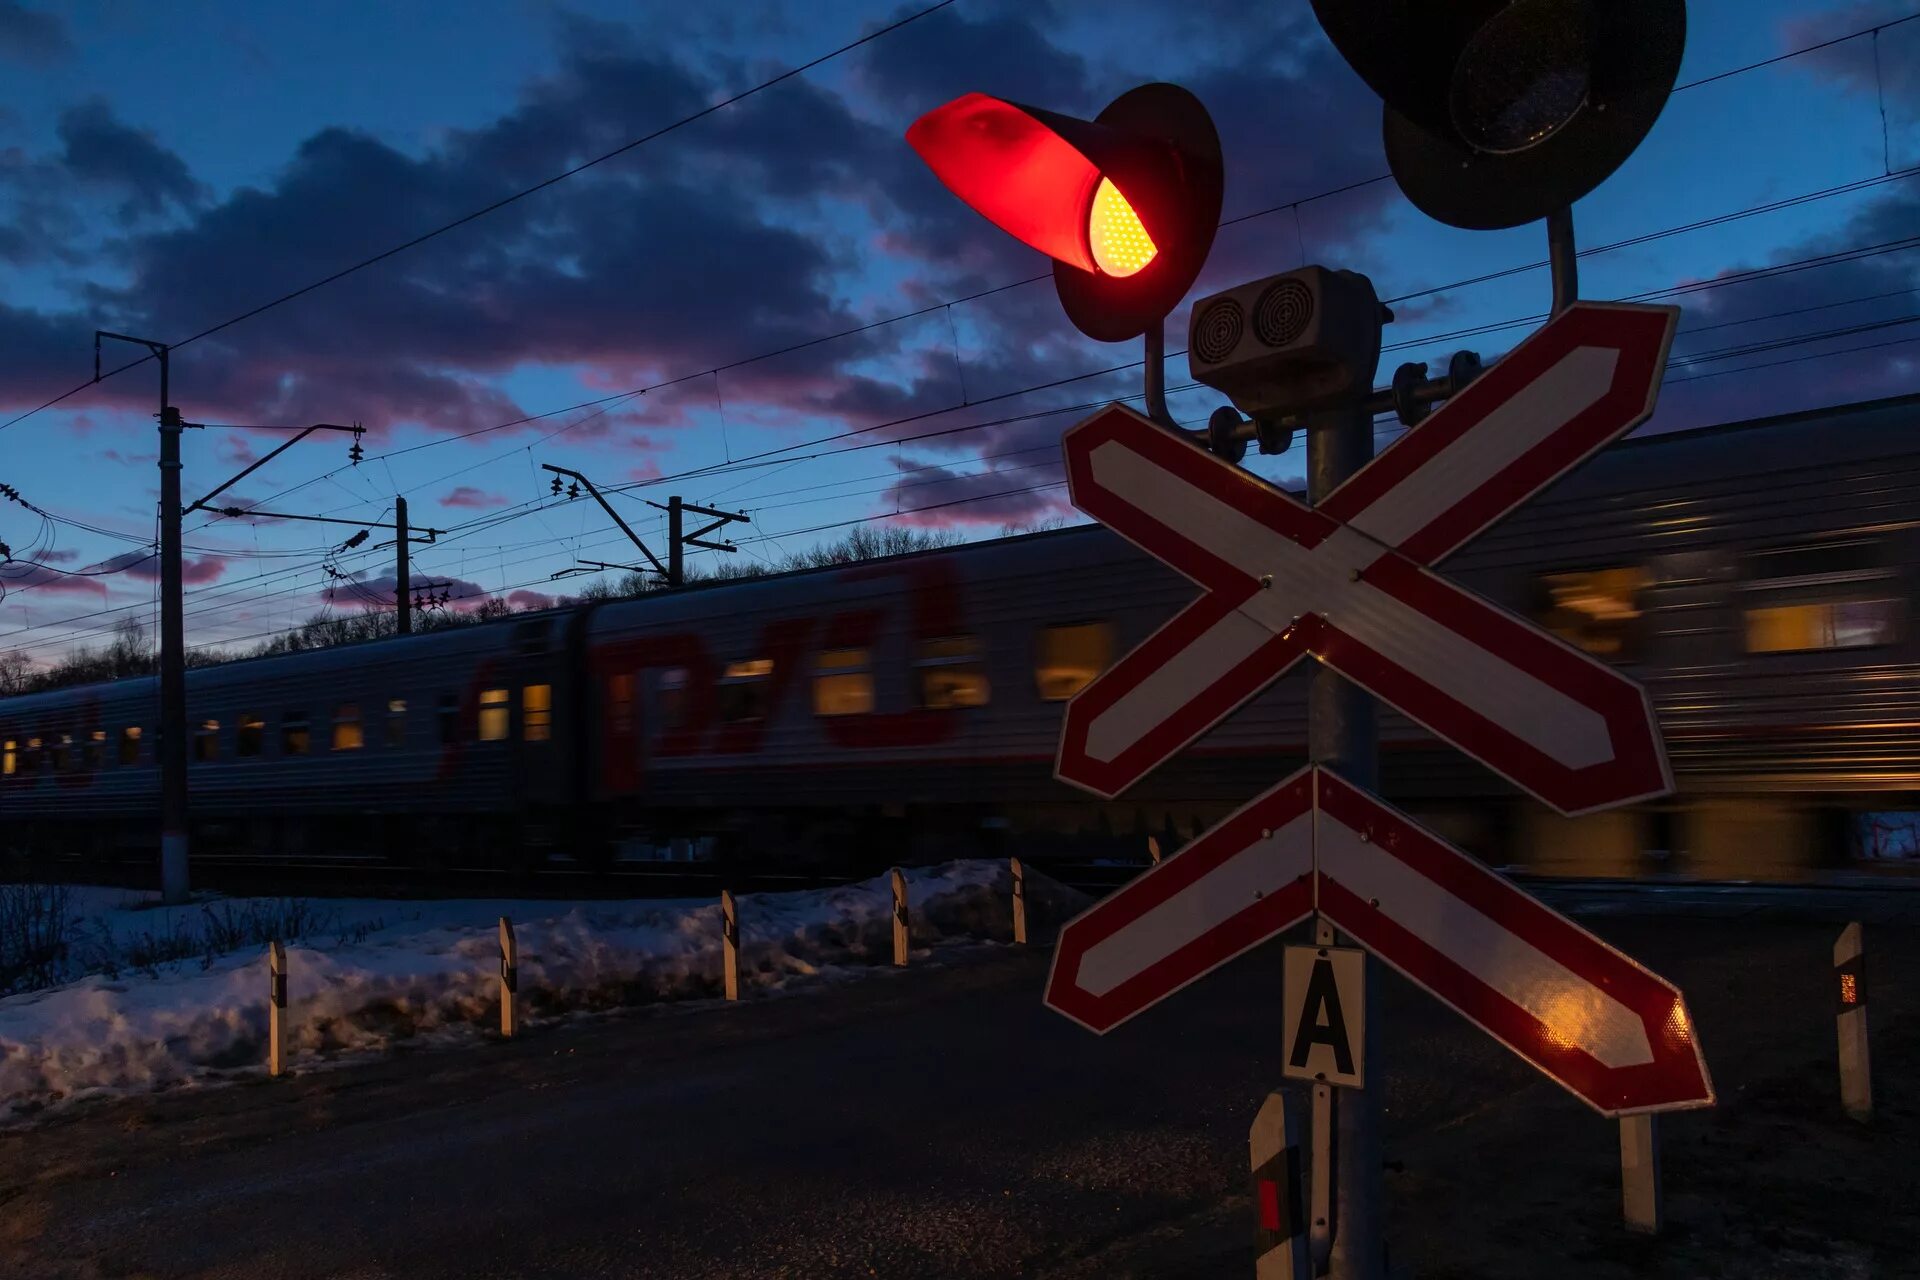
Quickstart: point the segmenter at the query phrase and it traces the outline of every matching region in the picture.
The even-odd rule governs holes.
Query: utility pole
[[[181,546],[181,434],[185,426],[178,410],[170,404],[170,351],[169,344],[96,329],[94,382],[101,380],[100,355],[103,338],[144,346],[159,363],[159,429],[161,604],[159,693],[160,843],[162,899],[171,906],[186,902],[190,894],[189,857],[189,801],[187,780],[186,711]]]
[[[397,602],[397,633],[403,635],[410,634],[412,628],[410,582],[410,550],[407,500],[403,497],[395,495],[396,559],[395,597]]]
[[[747,521],[751,518],[744,513],[726,512],[686,502],[678,495],[671,496],[665,505],[649,501],[648,505],[666,512],[668,517],[668,558],[664,565],[592,482],[578,471],[549,464],[541,464],[543,469],[555,474],[553,493],[557,496],[562,492],[559,476],[568,477],[576,483],[566,491],[569,497],[577,497],[581,487],[600,505],[647,560],[651,571],[669,588],[684,586],[684,548],[688,546],[727,553],[737,552],[738,548],[732,544],[706,541],[706,537],[730,523]],[[689,511],[710,519],[711,523],[687,533],[684,528],[685,513]],[[580,566],[618,567],[597,562],[581,561],[573,568],[554,574],[556,578],[579,570]]]

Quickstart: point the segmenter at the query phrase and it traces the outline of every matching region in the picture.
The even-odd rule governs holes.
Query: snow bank
[[[289,1051],[294,1063],[421,1037],[466,1040],[497,1024],[498,916],[513,918],[520,954],[519,994],[529,1020],[630,1004],[718,997],[721,990],[721,916],[717,902],[386,901],[329,901],[336,938],[289,944]],[[264,956],[254,949],[209,960],[187,958],[142,976],[94,974],[39,992],[0,999],[0,1113],[36,1111],[50,1103],[263,1072],[267,984]],[[777,991],[799,978],[842,975],[891,960],[891,890],[885,876],[838,888],[740,897],[743,993]],[[1011,931],[1007,864],[975,860],[908,872],[915,954],[960,941],[1005,940]],[[1056,923],[1078,908],[1077,893],[1030,874],[1030,905]],[[103,913],[125,914],[139,909],[124,895],[91,903]]]

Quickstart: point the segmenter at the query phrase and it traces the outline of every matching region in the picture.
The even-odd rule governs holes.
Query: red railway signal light
[[[941,180],[966,203],[1007,233],[1054,259],[1056,290],[1069,317],[1084,333],[1101,341],[1122,341],[1141,335],[1167,315],[1190,288],[1211,247],[1221,207],[1223,176],[1218,135],[1204,106],[1184,88],[1160,83],[1139,86],[1112,102],[1091,122],[973,92],[921,116],[907,132],[907,141]]]

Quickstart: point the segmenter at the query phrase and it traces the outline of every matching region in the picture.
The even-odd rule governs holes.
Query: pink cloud
[[[555,597],[535,591],[520,589],[512,592],[506,597],[508,605],[516,609],[545,609],[553,607],[556,602]]]
[[[439,498],[441,506],[480,509],[500,507],[509,505],[509,499],[502,495],[487,492],[472,486],[461,485]]]

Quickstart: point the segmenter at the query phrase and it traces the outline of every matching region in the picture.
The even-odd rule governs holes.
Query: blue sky
[[[1136,82],[1170,78],[1195,88],[1219,121],[1227,156],[1226,217],[1273,209],[1223,230],[1197,292],[1312,261],[1366,271],[1399,312],[1382,365],[1512,346],[1548,298],[1544,269],[1462,287],[1455,282],[1544,258],[1540,227],[1474,234],[1431,223],[1384,181],[1327,200],[1308,197],[1382,172],[1378,104],[1325,43],[1305,3],[1121,0],[1096,6],[964,1],[450,234],[179,351],[173,397],[189,420],[217,423],[365,422],[368,461],[349,467],[340,437],[312,437],[234,490],[284,511],[378,520],[404,492],[416,523],[459,532],[414,556],[416,574],[533,603],[573,558],[631,559],[611,521],[588,502],[544,504],[546,461],[631,489],[614,500],[645,534],[668,492],[753,513],[741,554],[776,558],[873,516],[960,527],[972,536],[1064,513],[1054,444],[1074,405],[1137,391],[1137,370],[1026,391],[1138,358],[1076,335],[1041,282],[761,361],[751,357],[1040,274],[1046,264],[958,206],[900,139],[917,114],[971,88],[1087,115]],[[0,422],[87,378],[95,326],[176,341],[685,115],[912,11],[870,3],[613,4],[56,5],[0,1]],[[1640,152],[1575,210],[1581,245],[1594,248],[1853,184],[1853,189],[1592,255],[1581,265],[1584,294],[1612,298],[1692,284],[1657,430],[1914,390],[1920,325],[1865,328],[1914,313],[1920,249],[1889,248],[1919,231],[1920,21],[1677,93]],[[0,430],[0,477],[53,521],[0,499],[0,540],[42,562],[0,570],[0,645],[47,659],[153,611],[154,377],[147,367]],[[351,528],[189,518],[189,644],[245,643],[327,606],[329,552]],[[1914,13],[1914,3],[1695,0],[1682,85]],[[279,439],[271,432],[207,429],[186,439],[188,497],[217,485]],[[332,557],[377,592],[388,553]],[[1175,414],[1198,423],[1220,399],[1204,389],[1174,395]],[[670,383],[608,405],[503,425],[632,388]],[[1275,478],[1299,474],[1292,455],[1255,463]],[[1170,347],[1184,346],[1184,310],[1170,321]]]

